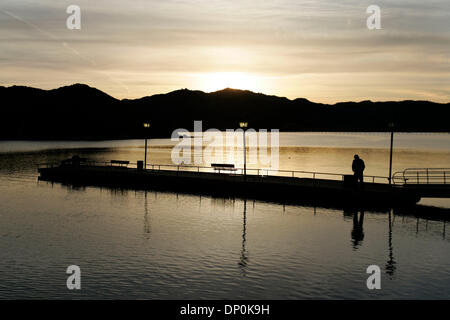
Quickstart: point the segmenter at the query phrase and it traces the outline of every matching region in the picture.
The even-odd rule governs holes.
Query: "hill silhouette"
[[[248,121],[251,128],[279,129],[285,131],[389,131],[388,122],[395,122],[396,131],[415,132],[450,132],[450,125],[448,121],[450,113],[450,105],[424,101],[378,102],[365,101],[361,102],[342,102],[331,105],[312,102],[302,98],[291,100],[283,97],[271,96],[244,90],[226,89],[210,93],[183,89],[164,94],[159,94],[132,100],[128,99],[118,100],[99,90],[83,84],[76,84],[51,90],[45,90],[22,86],[0,87],[1,110],[0,131],[0,139],[110,139],[141,138],[145,134],[142,127],[143,121],[151,120],[152,127],[149,132],[151,137],[169,137],[174,129],[181,128],[193,130],[193,120],[203,120],[203,128],[232,129],[238,126],[239,121]]]

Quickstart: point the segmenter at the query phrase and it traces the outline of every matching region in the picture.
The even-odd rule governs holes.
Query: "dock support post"
[[[146,170],[147,166],[147,138],[145,138],[145,150],[144,165],[144,170]]]
[[[393,145],[394,127],[394,123],[390,122],[392,123],[389,123],[389,127],[391,128],[390,147],[390,154],[389,171],[389,176],[388,181],[389,179],[389,185],[391,185],[392,181],[392,165],[393,149]]]

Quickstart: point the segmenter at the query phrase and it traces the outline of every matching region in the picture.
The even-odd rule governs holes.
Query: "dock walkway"
[[[357,205],[362,204],[371,206],[388,205],[407,205],[417,203],[420,199],[420,193],[412,188],[406,188],[401,185],[391,185],[374,181],[387,181],[386,177],[369,176],[365,177],[368,182],[361,186],[344,183],[344,175],[332,173],[325,173],[298,171],[277,171],[278,176],[265,169],[250,169],[245,176],[240,170],[227,173],[220,173],[214,172],[213,168],[205,167],[162,165],[148,165],[146,170],[140,169],[132,164],[125,166],[115,166],[110,163],[87,162],[78,164],[45,164],[38,169],[42,180],[84,185],[104,185],[122,188],[138,188],[170,190],[191,193],[200,193],[217,194],[271,200],[280,200],[288,202],[303,201],[318,201]]]

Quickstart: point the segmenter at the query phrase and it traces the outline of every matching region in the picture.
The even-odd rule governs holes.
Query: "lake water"
[[[30,142],[12,141],[0,142],[0,298],[78,298],[209,299],[374,299],[389,298],[450,299],[450,241],[446,233],[447,222],[436,219],[429,220],[395,212],[356,212],[317,207],[283,205],[267,202],[151,191],[116,190],[96,187],[77,188],[38,181],[37,165],[43,162],[61,160],[76,154],[98,160],[117,159],[135,161],[143,159],[143,140],[125,141],[77,142]],[[387,176],[389,163],[389,134],[281,133],[280,138],[279,168],[285,170],[299,170],[338,173],[350,173],[353,154],[358,153],[366,163],[366,174]],[[450,134],[395,134],[394,172],[411,167],[450,167]],[[171,162],[171,147],[175,144],[169,140],[159,139],[150,141],[149,162],[162,164]],[[368,290],[366,286],[366,267],[377,264],[381,269],[381,290]],[[66,268],[70,265],[80,265],[82,289],[78,291],[68,291]],[[450,208],[448,199],[424,199],[420,204]]]

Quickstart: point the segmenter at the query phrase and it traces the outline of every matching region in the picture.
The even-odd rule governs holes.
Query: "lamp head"
[[[243,128],[247,128],[248,124],[248,122],[240,122],[240,127]]]

